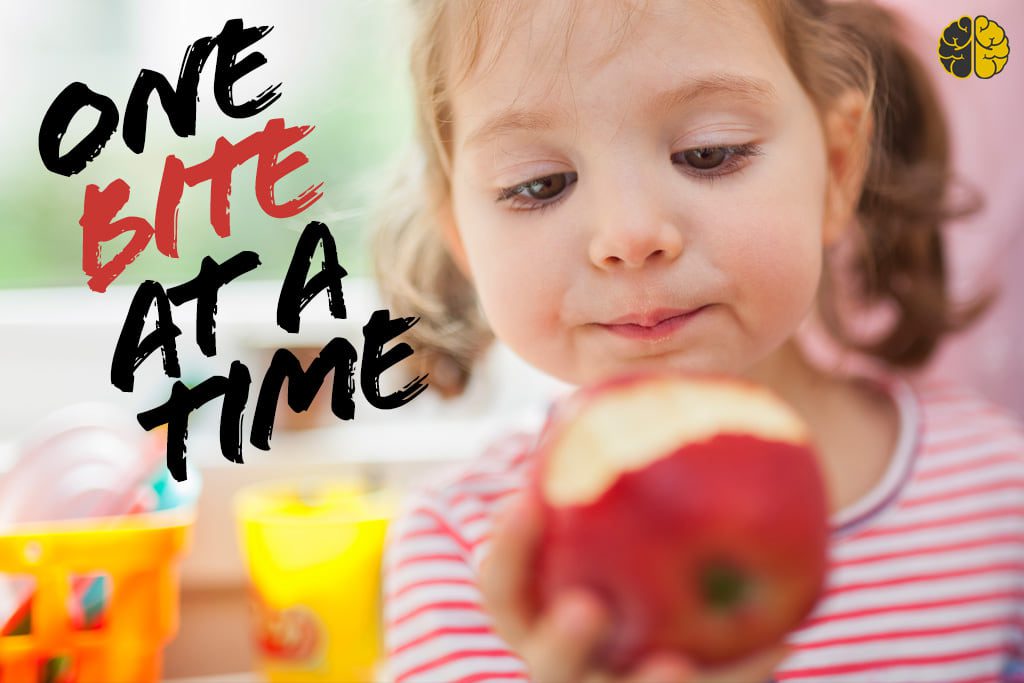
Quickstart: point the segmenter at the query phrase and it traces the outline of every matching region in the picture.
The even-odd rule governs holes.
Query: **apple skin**
[[[733,662],[779,642],[803,621],[822,593],[828,565],[828,499],[815,452],[808,440],[766,439],[737,428],[734,416],[730,429],[693,442],[682,441],[639,468],[619,472],[595,499],[579,503],[551,502],[544,478],[554,476],[550,464],[565,447],[563,437],[570,428],[578,429],[597,400],[630,400],[649,383],[702,381],[737,392],[728,409],[735,416],[743,412],[743,393],[756,389],[763,398],[767,390],[745,381],[716,376],[665,373],[623,376],[580,391],[554,408],[542,433],[529,493],[539,501],[543,519],[532,598],[539,609],[568,587],[585,586],[604,599],[612,615],[612,632],[599,654],[602,664],[617,672],[628,670],[646,655],[665,650],[681,653],[702,666]],[[625,422],[614,429],[631,429]]]

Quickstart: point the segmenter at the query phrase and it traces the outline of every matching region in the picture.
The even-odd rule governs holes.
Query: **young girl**
[[[781,647],[719,671],[705,671],[670,653],[642,662],[624,681],[1019,681],[1024,636],[1024,430],[1005,413],[956,386],[912,382],[903,372],[924,364],[945,334],[968,325],[984,304],[956,312],[947,298],[940,227],[948,217],[946,131],[923,69],[898,42],[899,26],[872,4],[815,0],[415,0],[418,28],[412,56],[424,166],[415,168],[380,233],[377,264],[392,310],[420,316],[414,344],[437,390],[457,394],[492,335],[541,371],[578,386],[630,370],[668,368],[733,373],[768,385],[800,411],[812,429],[832,502],[831,571],[822,601]],[[534,433],[500,442],[457,477],[423,490],[393,527],[385,562],[386,625],[390,672],[397,681],[615,681],[593,663],[610,616],[593,594],[569,593],[539,615],[524,612],[523,591],[538,532],[535,511],[515,495],[529,474]],[[816,312],[836,343],[875,362],[839,372],[796,333]],[[876,313],[870,339],[849,329],[850,315],[866,308]]]

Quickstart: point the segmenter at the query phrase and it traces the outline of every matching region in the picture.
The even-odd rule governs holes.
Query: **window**
[[[131,187],[131,197],[119,216],[138,215],[152,222],[165,158],[174,153],[187,167],[209,158],[218,136],[236,142],[262,128],[269,119],[283,117],[287,125],[315,125],[313,133],[289,149],[305,152],[310,162],[277,184],[276,195],[280,202],[323,180],[324,198],[293,219],[273,219],[261,211],[254,197],[255,159],[235,171],[231,187],[231,237],[219,238],[209,223],[209,182],[185,189],[178,218],[178,260],[160,255],[152,242],[115,282],[115,286],[155,278],[168,286],[191,278],[205,254],[222,261],[245,248],[259,252],[263,266],[245,279],[280,279],[301,229],[310,219],[326,222],[338,242],[340,261],[353,276],[370,272],[366,246],[366,210],[378,185],[411,137],[412,124],[402,0],[352,0],[295,4],[274,2],[216,3],[203,0],[169,3],[107,2],[99,5],[63,0],[45,7],[26,4],[4,16],[0,55],[10,66],[0,134],[0,215],[3,219],[3,247],[0,251],[0,289],[62,285],[86,287],[82,267],[82,231],[78,224],[87,183],[103,188],[119,177]],[[121,137],[128,95],[142,67],[158,71],[175,86],[185,49],[199,37],[217,35],[227,19],[239,17],[247,26],[272,25],[273,30],[241,55],[259,50],[268,62],[240,80],[235,89],[236,102],[248,99],[280,81],[282,98],[253,118],[234,120],[221,113],[213,98],[214,52],[204,69],[199,83],[196,135],[182,139],[175,135],[155,93],[150,98],[145,152],[135,155]],[[75,80],[113,99],[121,116],[116,133],[84,171],[69,178],[46,171],[38,155],[37,138],[42,117],[58,92]],[[99,114],[88,109],[76,115],[61,147],[65,151],[94,126]],[[127,233],[104,249],[104,262],[127,241]]]

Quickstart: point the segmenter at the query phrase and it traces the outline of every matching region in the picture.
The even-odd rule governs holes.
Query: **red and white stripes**
[[[1003,411],[959,387],[935,383],[915,390],[894,391],[906,429],[913,429],[918,437],[908,441],[911,452],[893,457],[908,466],[906,476],[886,476],[871,497],[881,502],[852,523],[837,524],[831,548],[832,568],[824,595],[804,624],[787,639],[794,650],[775,673],[778,681],[966,683],[970,681],[997,681],[1013,660],[1024,661],[1024,429]],[[526,681],[530,679],[522,661],[496,636],[482,607],[475,575],[501,502],[523,486],[533,436],[519,433],[497,444],[459,477],[422,493],[392,527],[385,559],[385,617],[390,676],[398,683],[432,682]]]

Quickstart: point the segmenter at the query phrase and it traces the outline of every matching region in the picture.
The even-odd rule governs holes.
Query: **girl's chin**
[[[568,381],[573,384],[582,385],[594,384],[607,379],[631,374],[664,371],[680,371],[698,374],[719,374],[742,377],[742,373],[731,364],[718,357],[708,354],[700,354],[689,352],[635,358],[609,363],[607,359],[583,364],[583,369],[578,376]]]

